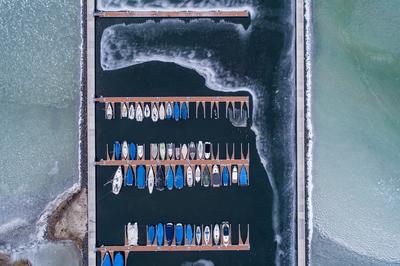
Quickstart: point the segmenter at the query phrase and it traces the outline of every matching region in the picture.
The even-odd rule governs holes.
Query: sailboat
[[[155,186],[158,191],[163,191],[165,186],[165,167],[162,165],[158,166],[157,167],[157,171],[155,183]]]
[[[219,167],[216,165],[214,165],[212,169],[212,186],[215,187],[219,187],[221,184],[221,177],[219,171]]]
[[[166,150],[165,143],[160,143],[159,148],[159,155],[161,160],[165,160],[166,152]]]
[[[210,176],[210,172],[208,166],[206,165],[203,172],[202,179],[201,181],[203,186],[206,187],[210,186],[211,180]]]
[[[128,119],[132,120],[135,119],[135,109],[134,104],[130,104],[128,114]]]
[[[148,175],[147,182],[148,189],[150,194],[152,194],[154,186],[155,179],[154,175],[153,168],[151,165],[149,171]]]
[[[111,120],[113,117],[113,109],[111,103],[107,103],[106,110],[106,115],[105,115],[107,120]]]
[[[151,116],[153,122],[157,122],[159,118],[159,115],[157,107],[155,103],[153,103],[152,111]]]
[[[117,141],[115,141],[114,146],[114,150],[115,160],[120,160],[121,158],[121,146],[119,142]]]
[[[213,237],[214,243],[215,245],[219,245],[220,243],[220,228],[218,224],[215,224],[214,226],[213,233]]]
[[[199,245],[201,244],[202,236],[201,228],[200,226],[196,226],[196,232],[195,236],[196,240],[196,244]]]
[[[128,109],[126,103],[121,103],[121,118],[126,118],[128,115]]]
[[[137,148],[137,156],[139,160],[143,158],[144,154],[144,146],[142,145],[138,145]]]
[[[180,164],[177,168],[176,172],[175,181],[175,188],[180,189],[182,189],[184,185],[184,181],[183,170],[181,165]]]
[[[182,104],[181,111],[181,116],[183,120],[186,120],[188,117],[188,110],[187,105],[184,101]]]
[[[164,104],[162,103],[160,103],[159,112],[159,118],[160,120],[164,120],[165,118],[165,111]]]
[[[244,186],[248,185],[248,180],[247,173],[246,169],[244,165],[242,165],[239,176],[239,184],[240,186]]]
[[[204,230],[204,241],[205,245],[208,245],[210,240],[210,227],[208,226],[206,226]]]
[[[144,116],[145,118],[149,118],[151,114],[150,108],[149,104],[145,104],[144,112]]]
[[[222,228],[223,244],[224,246],[228,246],[230,239],[230,227],[228,222],[223,222],[222,224]]]
[[[130,160],[135,160],[136,158],[136,144],[134,143],[130,143],[129,148],[129,154]]]
[[[138,166],[136,172],[137,170],[137,185],[138,189],[144,189],[146,185],[146,176],[145,178],[146,172],[145,167],[143,165],[139,165],[141,166]]]
[[[134,224],[128,223],[127,228],[127,233],[128,245],[131,246],[137,246],[138,244],[138,225],[136,221]]]
[[[135,115],[136,121],[141,122],[143,121],[143,113],[142,108],[140,103],[138,103],[136,107],[136,113]]]
[[[159,246],[163,246],[164,244],[164,227],[162,223],[158,223],[157,226],[157,245]]]
[[[183,245],[184,235],[183,229],[184,230],[182,223],[181,225],[181,223],[177,223],[175,227],[175,231],[176,235],[175,237],[176,241],[176,245],[178,246]]]
[[[201,159],[199,160],[203,159],[203,142],[201,141],[199,141],[197,145],[197,159]]]
[[[192,226],[189,224],[186,225],[186,229],[185,236],[186,234],[187,245],[191,246],[193,241],[193,235]]]
[[[112,192],[117,195],[120,191],[122,186],[123,178],[122,172],[122,168],[120,165],[114,175],[112,185]]]
[[[127,172],[125,176],[125,185],[128,186],[132,186],[134,183],[134,173],[131,165],[129,165],[127,171]]]
[[[172,143],[168,143],[167,146],[167,155],[169,159],[173,159],[174,155],[174,144]]]
[[[173,189],[174,181],[174,174],[171,166],[168,166],[166,178],[166,185],[168,190],[172,190]]]
[[[190,142],[189,147],[189,156],[191,160],[194,160],[196,153],[196,146],[194,142]]]
[[[109,253],[107,251],[103,259],[102,266],[112,266],[111,258]]]
[[[200,166],[196,166],[195,171],[195,180],[197,183],[200,182],[201,178],[201,171]]]
[[[125,159],[126,160],[128,156],[129,150],[127,141],[123,141],[122,148],[122,155],[123,159]]]
[[[174,117],[175,121],[179,121],[180,117],[180,109],[179,104],[180,103],[176,102],[174,104]]]
[[[186,175],[187,183],[188,187],[192,187],[193,185],[193,174],[192,167],[190,166],[188,166]]]
[[[168,120],[172,118],[172,109],[171,104],[169,101],[166,106],[166,119]]]
[[[113,266],[124,266],[124,261],[123,256],[119,251],[114,257],[114,261]]]
[[[182,159],[186,160],[188,152],[188,149],[186,144],[183,144],[181,150]]]
[[[155,143],[151,143],[150,145],[150,149],[151,157],[153,160],[156,160],[158,156],[158,145]]]
[[[148,230],[147,234],[148,240],[150,245],[154,245],[155,235],[155,229],[154,225],[148,225]]]

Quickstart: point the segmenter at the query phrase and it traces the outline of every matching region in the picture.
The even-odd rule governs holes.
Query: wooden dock
[[[106,11],[96,12],[94,15],[98,17],[123,17],[146,18],[218,18],[218,17],[222,18],[235,17],[242,18],[246,18],[250,17],[250,12],[246,10],[206,10],[202,11],[188,10],[176,11],[172,10],[168,11],[163,11]]]

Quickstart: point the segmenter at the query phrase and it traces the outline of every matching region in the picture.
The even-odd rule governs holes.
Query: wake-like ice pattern
[[[266,88],[258,81],[245,73],[239,73],[228,70],[226,65],[233,67],[242,62],[232,54],[229,58],[229,62],[224,61],[221,55],[217,53],[218,47],[213,47],[213,43],[209,43],[211,28],[227,36],[236,35],[229,44],[233,47],[239,42],[245,42],[243,35],[236,26],[228,23],[214,24],[210,21],[194,21],[188,25],[178,20],[164,22],[155,26],[155,22],[147,22],[143,24],[134,24],[128,25],[122,24],[110,26],[104,30],[101,40],[101,51],[100,55],[101,65],[104,70],[114,70],[150,61],[172,62],[186,68],[192,69],[205,78],[206,86],[214,90],[223,91],[248,91],[252,96],[254,109],[252,130],[256,133],[257,149],[268,176],[273,192],[273,228],[277,244],[276,265],[280,265],[282,256],[286,263],[294,263],[294,251],[290,252],[294,240],[294,236],[291,224],[285,234],[285,252],[281,248],[282,237],[280,229],[279,204],[279,197],[272,165],[270,162],[272,137],[265,134],[266,123],[264,109],[266,94]],[[291,143],[294,137],[289,135],[293,132],[293,126],[290,119],[282,121],[289,132],[275,132],[279,134],[287,134],[288,143],[284,143],[288,151],[282,151],[290,162],[294,161],[294,147]],[[285,86],[289,89],[293,84],[293,71],[281,73],[279,78],[284,84],[279,83],[278,86]],[[286,200],[290,202],[293,195],[293,184],[291,183],[284,188]],[[204,44],[199,40],[194,41],[185,36],[191,32],[195,32],[199,36],[208,36],[203,38]],[[293,48],[289,45],[286,52],[282,54],[282,63],[287,64],[294,64],[285,58]],[[292,221],[294,205],[284,207],[289,220]],[[294,114],[290,109],[293,105],[287,101],[285,111],[289,117]],[[279,88],[275,91],[276,101],[285,101],[288,96],[281,95],[286,99],[278,100],[281,94]],[[287,176],[294,176],[294,168],[289,167],[283,175]]]

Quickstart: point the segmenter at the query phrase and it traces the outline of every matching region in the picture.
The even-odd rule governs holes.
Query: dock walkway
[[[96,12],[94,16],[103,17],[124,17],[147,18],[200,18],[208,18],[221,17],[225,18],[230,17],[239,17],[246,18],[250,17],[249,11],[245,10],[206,10],[202,11],[188,10],[176,11],[170,10],[172,11],[106,11]]]

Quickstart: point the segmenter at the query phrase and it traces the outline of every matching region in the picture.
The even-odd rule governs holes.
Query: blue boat
[[[174,107],[174,115],[175,121],[179,121],[180,117],[180,110],[179,103],[175,102]]]
[[[144,166],[143,165],[139,165],[137,169],[137,186],[139,189],[143,189],[145,188],[146,180],[146,176],[145,178],[146,171]]]
[[[147,234],[148,236],[148,240],[151,246],[152,245],[154,244],[155,236],[155,229],[154,225],[148,225],[148,230]]]
[[[239,180],[239,184],[240,186],[244,186],[248,185],[247,173],[246,169],[244,165],[243,164],[240,171]]]
[[[222,176],[223,186],[228,186],[229,184],[229,172],[227,166],[224,166],[222,173]]]
[[[174,176],[173,171],[171,166],[169,166],[167,171],[166,180],[167,188],[168,190],[172,190],[173,189],[174,181]]]
[[[130,143],[129,148],[129,152],[130,160],[135,160],[136,158],[136,144],[132,143]]]
[[[187,224],[186,227],[186,237],[187,243],[188,245],[192,245],[193,239],[193,233],[192,228],[190,224]]]
[[[162,223],[158,223],[157,226],[157,245],[159,246],[163,246],[164,244],[164,227]]]
[[[184,103],[186,102],[182,103],[181,110],[181,117],[184,121],[185,120],[188,118],[188,109],[186,103]]]
[[[167,244],[170,246],[172,243],[174,236],[174,225],[171,223],[167,223],[166,226],[166,234]]]
[[[178,189],[182,189],[184,185],[184,179],[183,170],[181,165],[179,165],[176,172],[175,181],[175,187]]]
[[[183,226],[181,223],[177,223],[179,224],[176,224],[175,229],[176,245],[183,245],[183,241],[184,239],[183,237],[184,233]]]
[[[103,260],[102,266],[110,266],[112,265],[110,256],[108,252],[107,252],[104,257]]]
[[[115,158],[116,160],[120,160],[121,158],[121,146],[119,142],[117,140],[114,144],[114,152]]]
[[[114,257],[114,261],[113,266],[124,266],[124,259],[121,253],[119,251]]]
[[[171,104],[169,101],[166,106],[166,119],[168,120],[172,118],[172,109]]]
[[[125,176],[125,185],[128,186],[132,186],[134,183],[134,173],[132,168],[133,167],[129,165],[128,168],[127,172]]]

